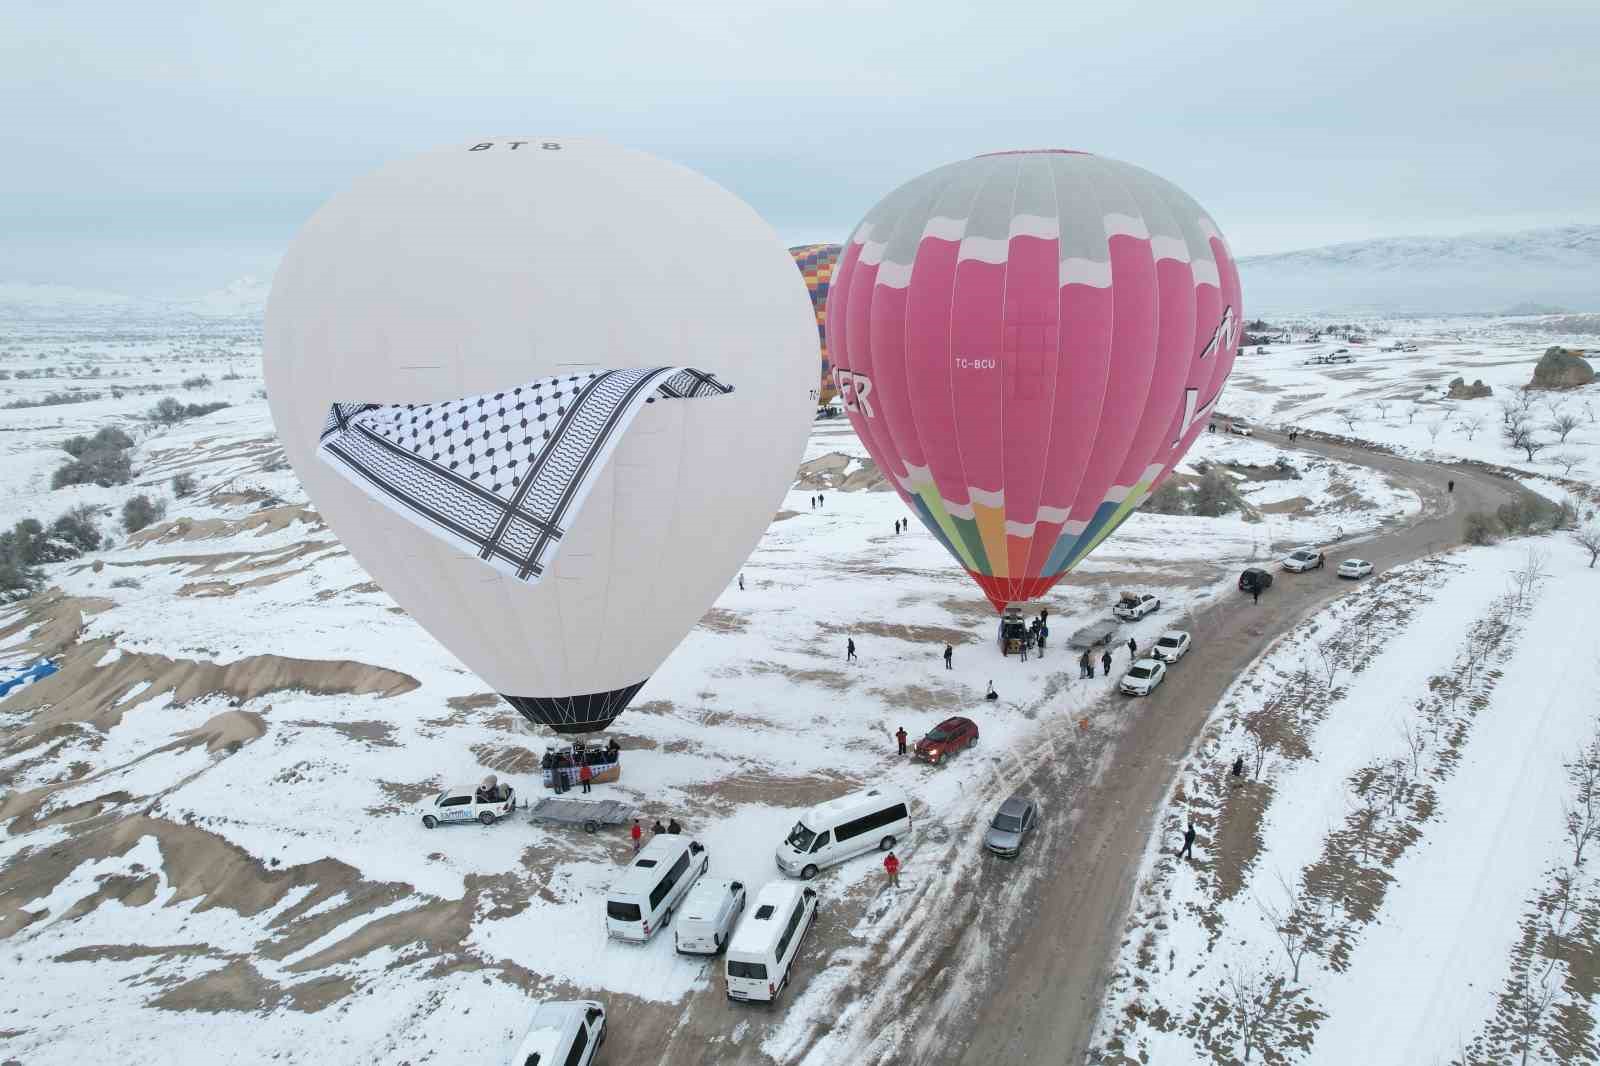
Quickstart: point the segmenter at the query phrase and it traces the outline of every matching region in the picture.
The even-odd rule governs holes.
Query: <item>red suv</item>
[[[976,724],[968,718],[957,716],[943,721],[916,743],[914,757],[932,764],[936,764],[977,742],[980,735]]]

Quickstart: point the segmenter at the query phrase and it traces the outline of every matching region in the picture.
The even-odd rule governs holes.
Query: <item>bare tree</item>
[[[1430,442],[1436,444],[1439,437],[1445,425],[1442,419],[1426,423],[1425,429],[1429,438]]]
[[[1374,399],[1374,407],[1377,409],[1380,421],[1387,421],[1388,413],[1391,404],[1390,400],[1383,398]]]
[[[1473,415],[1458,422],[1457,426],[1466,436],[1469,442],[1474,438],[1475,434],[1483,428],[1485,420],[1483,415]]]
[[[1536,439],[1530,431],[1517,446],[1526,453],[1527,461],[1533,462],[1537,454],[1549,446],[1549,442],[1542,442]]]
[[[1325,688],[1331,691],[1334,687],[1338,673],[1344,665],[1347,648],[1338,638],[1334,637],[1324,641],[1315,642],[1313,646],[1320,668],[1320,674],[1325,680]]]
[[[1503,425],[1510,426],[1524,408],[1517,394],[1513,392],[1502,397],[1498,404],[1501,414]]]
[[[1597,411],[1591,399],[1585,399],[1582,406],[1588,421],[1593,425],[1597,419]]]
[[[1574,849],[1573,866],[1580,866],[1586,846],[1600,836],[1600,735],[1591,738],[1575,759],[1563,764],[1573,791],[1570,798],[1562,804],[1566,834]]]
[[[1581,419],[1572,413],[1563,412],[1556,415],[1546,427],[1550,431],[1557,434],[1560,442],[1564,444],[1568,435],[1582,424]]]
[[[1298,905],[1298,896],[1280,870],[1275,876],[1284,900],[1281,904],[1255,898],[1257,907],[1272,927],[1291,967],[1292,981],[1298,985],[1301,963],[1310,949],[1311,927],[1315,919]]]
[[[1418,404],[1414,403],[1408,403],[1404,405],[1403,410],[1407,417],[1407,425],[1413,424],[1416,416],[1420,408]]]
[[[1559,452],[1550,456],[1551,461],[1562,468],[1563,476],[1569,476],[1574,468],[1584,462],[1585,457],[1581,454],[1570,452]]]
[[[1427,745],[1427,741],[1416,721],[1408,716],[1402,716],[1397,725],[1397,731],[1406,747],[1410,758],[1412,779],[1420,774],[1420,758]],[[1424,702],[1419,700],[1419,705]]]
[[[1358,422],[1358,417],[1353,410],[1347,410],[1340,413],[1339,417],[1345,424],[1351,433],[1354,434],[1356,430]]]
[[[1596,562],[1600,557],[1600,523],[1592,521],[1584,526],[1573,531],[1572,537],[1582,548],[1590,553],[1590,569],[1595,568]]]
[[[1554,996],[1557,987],[1551,980],[1556,959],[1550,959],[1537,985],[1533,983],[1530,974],[1524,972],[1516,1000],[1517,1025],[1516,1031],[1520,1046],[1519,1066],[1526,1066],[1544,1016]]]
[[[1244,728],[1249,746],[1249,752],[1252,764],[1252,781],[1259,781],[1266,757],[1273,745],[1270,735],[1270,724],[1266,711],[1257,711],[1244,721]]]
[[[1521,567],[1512,574],[1514,582],[1513,591],[1514,602],[1519,608],[1529,599],[1543,580],[1547,576],[1548,552],[1535,545],[1528,548]]]

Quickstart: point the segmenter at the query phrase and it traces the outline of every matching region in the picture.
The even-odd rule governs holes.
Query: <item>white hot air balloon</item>
[[[768,225],[735,195],[686,168],[596,140],[528,138],[462,143],[389,164],[331,200],[304,225],[276,273],[265,325],[266,378],[271,409],[285,452],[317,508],[358,561],[412,617],[531,720],[568,733],[602,728],[613,720],[730,581],[763,532],[792,480],[808,431],[818,345],[812,308],[788,253]]]

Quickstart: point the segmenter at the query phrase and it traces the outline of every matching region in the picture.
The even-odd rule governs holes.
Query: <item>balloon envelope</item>
[[[950,164],[910,181],[884,198],[857,227],[839,260],[829,291],[829,349],[845,409],[872,456],[919,517],[971,574],[997,608],[1041,595],[1119,525],[1165,479],[1204,426],[1233,364],[1242,320],[1238,272],[1219,229],[1195,202],[1169,182],[1132,165],[1074,151],[1005,152]]]
[[[794,475],[808,429],[817,357],[814,320],[781,242],[749,206],[703,176],[647,155],[589,139],[535,139],[462,143],[389,164],[334,198],[303,227],[276,274],[265,326],[266,377],[272,413],[287,455],[317,508],[358,561],[401,606],[464,663],[530,717],[567,732],[599,728],[613,719],[727,585],[772,518]],[[548,572],[534,585],[502,572],[386,508],[315,455],[332,404],[437,404],[551,378],[584,380],[605,368],[696,367],[734,388],[730,394],[642,405],[603,463]]]
[[[829,287],[842,246],[837,244],[809,244],[789,248],[804,280],[814,308],[821,351],[821,385],[818,397],[819,402],[826,403],[833,399],[837,391],[832,377],[826,337],[826,315]]]

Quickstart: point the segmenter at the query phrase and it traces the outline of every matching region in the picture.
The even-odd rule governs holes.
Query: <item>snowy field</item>
[[[776,876],[771,852],[802,809],[865,782],[890,780],[912,793],[917,823],[901,891],[888,892],[872,857],[832,869],[818,880],[824,907],[785,1010],[753,1013],[723,1006],[713,964],[676,957],[666,936],[642,948],[606,940],[602,893],[629,857],[621,830],[591,836],[533,825],[523,815],[491,828],[423,829],[416,805],[438,788],[496,773],[526,797],[540,792],[532,768],[546,743],[375,588],[307,505],[275,442],[260,384],[258,339],[246,322],[16,325],[0,337],[0,403],[35,402],[73,388],[104,393],[97,400],[0,409],[0,527],[92,505],[114,546],[43,567],[44,592],[0,610],[0,678],[48,653],[62,671],[0,700],[0,939],[31,993],[0,1008],[0,1054],[34,1064],[78,1062],[87,1051],[123,1061],[236,1062],[499,1062],[540,996],[598,996],[609,1003],[618,1040],[686,1025],[720,1057],[828,1064],[877,1041],[851,982],[862,966],[937,929],[937,901],[984,857],[975,841],[1020,757],[1065,723],[1115,732],[1127,705],[1105,698],[1114,678],[1082,683],[1062,650],[1024,664],[995,655],[992,609],[927,534],[891,530],[904,514],[843,420],[818,422],[795,487],[743,572],[611,730],[625,749],[622,780],[595,793],[637,804],[647,822],[676,816],[710,849],[712,874],[760,884]],[[1104,616],[1124,586],[1156,592],[1164,610],[1128,630],[1142,643],[1230,587],[1238,568],[1297,543],[1356,537],[1417,510],[1417,498],[1361,468],[1304,460],[1290,477],[1268,444],[1205,436],[1189,464],[1221,464],[1237,481],[1250,513],[1217,519],[1136,515],[1049,601],[1055,635]],[[115,424],[135,438],[129,485],[50,488],[64,439]],[[891,733],[902,725],[915,737],[953,712],[979,720],[983,746],[934,771],[893,757]],[[161,428],[143,415],[165,396],[231,406]],[[166,505],[165,517],[131,536],[115,526],[124,502],[140,492]],[[178,474],[194,476],[193,493],[174,495]],[[847,637],[860,647],[860,664],[844,664]],[[956,646],[953,672],[939,661],[945,641]],[[980,699],[991,678],[1003,699]]]

